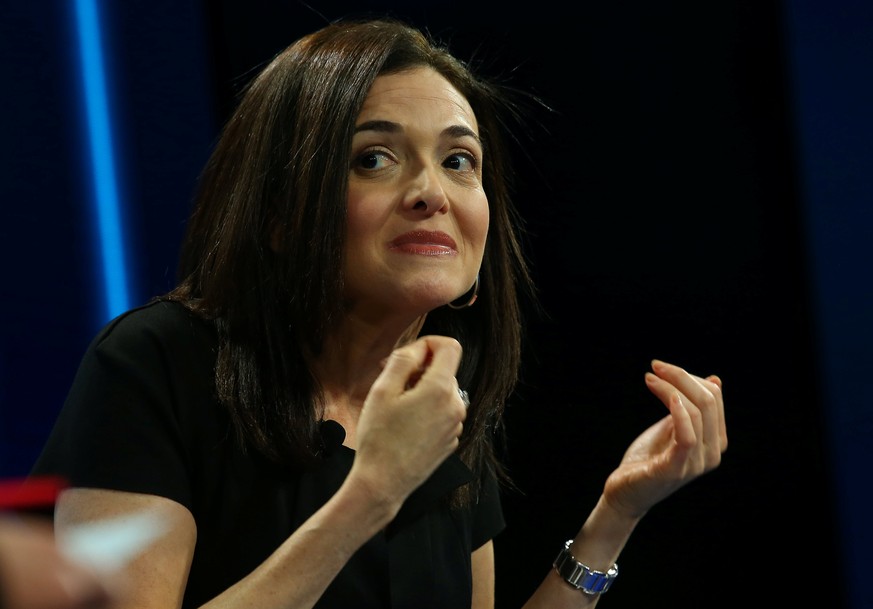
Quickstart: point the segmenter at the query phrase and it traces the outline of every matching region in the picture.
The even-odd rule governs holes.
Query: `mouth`
[[[415,230],[405,233],[392,240],[389,245],[390,249],[406,253],[434,256],[451,255],[457,254],[457,244],[448,234],[438,231]]]

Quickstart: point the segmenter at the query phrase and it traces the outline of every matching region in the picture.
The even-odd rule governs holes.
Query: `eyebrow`
[[[389,133],[399,133],[403,131],[403,127],[399,124],[392,121],[382,120],[370,120],[356,126],[354,131],[357,133],[364,131],[373,131]],[[453,138],[468,137],[472,138],[481,145],[481,141],[478,135],[468,127],[461,125],[452,125],[442,130],[441,135],[448,136]]]

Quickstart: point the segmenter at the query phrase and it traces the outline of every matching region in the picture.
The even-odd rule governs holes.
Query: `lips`
[[[407,253],[436,256],[457,254],[457,244],[448,234],[438,231],[415,230],[405,233],[392,240],[388,246],[392,249]]]

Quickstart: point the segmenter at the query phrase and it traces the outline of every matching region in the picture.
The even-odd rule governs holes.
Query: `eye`
[[[354,160],[354,168],[369,171],[377,171],[386,167],[395,162],[393,158],[386,152],[381,150],[367,150],[358,155]]]
[[[443,166],[449,169],[461,172],[474,172],[477,167],[477,159],[472,155],[468,153],[453,153],[443,161]]]

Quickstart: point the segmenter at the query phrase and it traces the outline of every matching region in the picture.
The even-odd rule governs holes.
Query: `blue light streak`
[[[101,32],[98,13],[97,0],[75,0],[75,13],[78,36],[82,83],[89,141],[94,190],[94,202],[103,280],[105,304],[105,319],[115,317],[129,307],[125,254],[116,169],[113,151],[113,140],[107,91]]]

